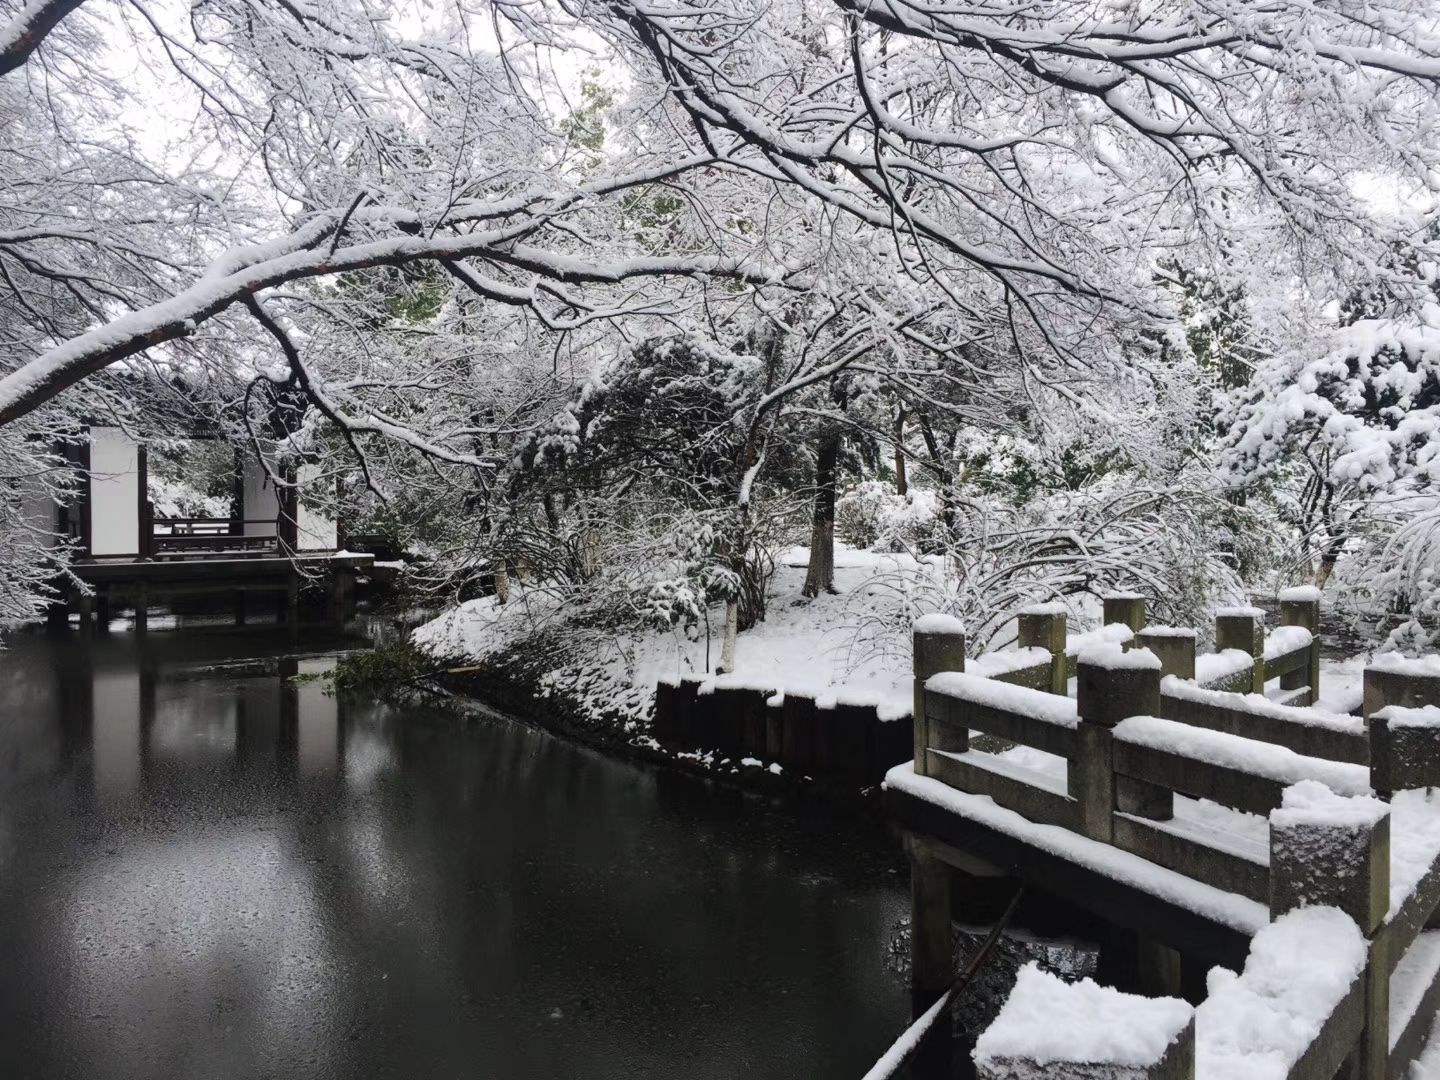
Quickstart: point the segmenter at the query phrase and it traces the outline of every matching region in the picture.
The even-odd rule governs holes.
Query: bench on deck
[[[275,519],[185,518],[162,518],[152,519],[149,540],[149,553],[155,556],[226,552],[274,552],[279,550],[279,528]],[[271,532],[265,535],[244,535],[244,528],[251,525],[268,526]]]

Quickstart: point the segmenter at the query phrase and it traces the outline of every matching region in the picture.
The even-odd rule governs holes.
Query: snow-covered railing
[[[958,789],[990,796],[996,803],[1035,820],[1075,828],[1077,807],[1073,794],[1044,776],[1010,764],[1005,759],[971,748],[970,733],[974,731],[1070,760],[1078,753],[1076,734],[1079,719],[1074,699],[959,672],[942,672],[923,682],[923,715],[928,718],[923,736],[917,723],[915,769],[918,774],[933,776]]]
[[[1233,905],[1257,903],[1273,917],[1308,909],[1257,937],[1244,974],[1212,976],[1212,1003],[1197,1014],[1195,1071],[1179,1071],[1167,1055],[1122,1055],[1124,1060],[1025,1060],[1014,1041],[993,1040],[981,1076],[1267,1077],[1326,1080],[1355,1052],[1364,1080],[1395,1080],[1414,1056],[1440,1004],[1440,932],[1422,933],[1440,914],[1440,851],[1420,788],[1440,787],[1440,658],[1382,657],[1365,670],[1366,718],[1277,703],[1269,695],[1220,691],[1198,685],[1204,662],[1186,679],[1184,663],[1194,661],[1194,634],[1115,623],[1074,658],[1075,699],[964,672],[964,633],[954,620],[916,630],[914,761],[890,773],[901,806],[919,798],[919,822],[940,807],[967,825],[940,833],[953,845],[974,834],[986,859],[1027,867],[1070,865],[1126,880],[1160,900],[1185,896],[1187,887],[1154,875],[1175,873],[1208,898],[1187,900],[1236,927]],[[1226,610],[1221,661],[1246,670],[1251,691],[1267,664],[1309,695],[1316,636],[1301,620],[1313,614],[1313,595],[1287,598],[1291,621],[1266,644],[1254,611]],[[1272,944],[1326,918],[1312,914],[1321,905],[1340,909],[1354,948],[1325,933],[1287,976]],[[1232,826],[1175,814],[1179,794],[1239,811]],[[1391,858],[1389,797],[1401,793],[1409,823]],[[1244,1023],[1247,1014],[1268,1024],[1288,1024],[1281,1040]],[[1268,847],[1253,836],[1254,815],[1268,815]],[[1057,611],[1033,611],[1058,643]],[[998,742],[1029,748],[1017,754],[980,752]],[[1255,1067],[1236,1073],[1236,1055],[1257,1055]],[[1035,846],[1035,858],[1014,851],[1014,844]],[[1214,902],[1215,891],[1231,894],[1225,905]],[[975,732],[992,738],[971,745]]]
[[[1020,969],[1014,987],[992,1024],[978,1038],[973,1054],[979,1080],[1042,1080],[1047,1077],[1100,1077],[1109,1080],[1174,1080],[1195,1076],[1195,1009],[1177,998],[1148,998],[1122,992],[1084,979],[1072,984],[1042,970],[1033,962]]]
[[[1151,651],[1104,643],[1083,653],[1077,666],[1077,697],[1073,699],[955,671],[918,672],[913,770],[963,792],[985,796],[1033,822],[1070,829],[1190,877],[1264,903],[1272,886],[1264,853],[1238,837],[1176,819],[1176,796],[1205,800],[1241,813],[1263,815],[1279,806],[1286,787],[1301,781],[1317,781],[1347,797],[1440,783],[1440,707],[1422,710],[1393,707],[1370,721],[1383,736],[1372,745],[1361,719],[1275,705],[1261,696],[1218,693],[1161,674],[1161,662]],[[916,631],[918,654],[963,664],[963,635],[955,625]],[[1062,760],[1064,776],[971,745],[975,732]],[[1247,720],[1264,727],[1267,742],[1218,727],[1218,717],[1242,731]],[[1333,757],[1299,752],[1310,745],[1346,751]],[[1186,715],[1201,718],[1201,724],[1184,722]]]
[[[1166,673],[1194,680],[1202,687],[1222,691],[1264,694],[1267,683],[1279,679],[1279,691],[1287,704],[1311,704],[1319,698],[1319,594],[1312,587],[1300,587],[1280,592],[1281,625],[1267,636],[1263,627],[1264,611],[1254,607],[1221,608],[1215,615],[1215,653],[1185,658],[1181,653],[1164,666]],[[1183,650],[1183,640],[1176,646]]]
[[[1143,628],[1135,638],[1160,650],[1126,647],[1098,637],[1076,663],[1077,698],[1001,683],[966,669],[965,636],[958,622],[935,615],[917,625],[913,771],[993,802],[1039,824],[1059,825],[1264,904],[1271,884],[1263,852],[1216,829],[1175,820],[1175,795],[1204,800],[1247,814],[1265,814],[1278,806],[1286,785],[1314,779],[1347,796],[1440,784],[1440,710],[1393,707],[1367,721],[1311,708],[1280,706],[1265,696],[1209,690],[1163,669],[1190,656],[1195,637],[1165,628]],[[1440,660],[1402,663],[1392,658],[1377,669],[1387,680],[1387,701],[1440,700]],[[1279,658],[1313,650],[1313,633],[1297,623],[1313,616],[1313,599],[1304,592],[1289,599],[1290,629],[1270,651]],[[1252,651],[1264,653],[1256,613],[1231,609],[1216,616],[1231,642],[1253,638]],[[1028,635],[1034,642],[1038,623],[1053,643],[1063,640],[1063,612],[1030,608]],[[997,745],[1026,747],[1057,759],[1063,773],[1032,757],[987,753]],[[973,732],[992,738],[972,745]],[[1124,613],[1138,623],[1144,611]]]
[[[1282,746],[1304,756],[1363,764],[1369,762],[1369,741],[1362,718],[1322,711],[1304,704],[1315,699],[1319,681],[1318,590],[1301,586],[1280,593],[1281,624],[1267,636],[1262,625],[1263,611],[1255,608],[1223,608],[1215,615],[1216,652],[1196,655],[1197,633],[1192,629],[1147,625],[1143,598],[1129,594],[1106,598],[1103,627],[1086,634],[1067,636],[1063,606],[1041,605],[1023,610],[1019,617],[1021,649],[985,655],[969,663],[968,672],[1062,693],[1067,692],[1058,676],[1059,652],[1050,652],[1048,665],[1042,647],[1064,642],[1066,676],[1075,676],[1079,654],[1097,645],[1117,644],[1148,649],[1160,660],[1163,680],[1159,717]],[[1440,691],[1413,696],[1395,688],[1382,696],[1385,704],[1440,698]],[[1278,680],[1279,687],[1266,692],[1266,684]],[[1009,673],[1023,668],[1022,679]],[[1432,674],[1440,686],[1439,669]]]
[[[1317,779],[1348,793],[1369,792],[1369,774],[1364,766],[1302,756],[1284,748],[1160,718],[1160,662],[1149,650],[1124,650],[1113,644],[1093,647],[1079,659],[1077,699],[1072,699],[957,672],[939,672],[917,683],[922,703],[917,715],[914,770],[959,790],[990,797],[998,805],[1034,821],[1072,829],[1198,879],[1221,881],[1227,888],[1263,902],[1268,890],[1267,866],[1218,839],[1213,842],[1173,825],[1176,793],[1209,800],[1242,811],[1263,814],[1279,804],[1284,787],[1301,779]],[[1063,758],[1067,769],[1064,781],[971,746],[972,731]],[[932,654],[960,655],[957,629],[917,632],[917,641]],[[949,645],[942,650],[937,642],[948,635]]]
[[[1355,716],[1333,713],[1312,707],[1282,705],[1263,695],[1234,693],[1208,689],[1173,674],[1166,674],[1161,683],[1161,716],[1173,721],[1282,746],[1301,754],[1338,761],[1369,764],[1369,743],[1364,719]]]
[[[1389,898],[1389,808],[1372,797],[1343,798],[1310,781],[1292,788],[1270,818],[1273,922],[1255,934],[1242,973],[1212,968],[1204,1000],[1195,1008],[1175,998],[1145,998],[1083,981],[1071,984],[1027,966],[993,1024],[977,1040],[974,1056],[980,1080],[1061,1080],[1082,1076],[1150,1080],[1331,1080],[1347,1060],[1358,1063],[1357,1075],[1369,1080],[1390,1080],[1403,1074],[1421,1046],[1435,1013],[1440,982],[1440,941],[1427,934],[1407,946],[1398,965],[1386,963],[1389,942],[1380,940]]]
[[[1102,625],[1097,630],[1068,636],[1064,605],[1042,604],[1021,610],[1018,620],[1020,649],[1045,648],[1055,660],[1049,666],[1038,658],[1025,665],[1022,674],[1004,674],[1006,680],[1063,694],[1059,655],[1063,644],[1065,677],[1074,677],[1079,656],[1092,646],[1104,644],[1135,645],[1150,649],[1161,659],[1164,672],[1195,681],[1201,686],[1223,691],[1264,693],[1266,683],[1279,679],[1278,691],[1288,703],[1306,704],[1318,699],[1320,646],[1318,637],[1319,593],[1309,586],[1284,590],[1280,595],[1281,624],[1267,637],[1263,628],[1263,610],[1249,607],[1222,608],[1215,615],[1216,652],[1196,656],[1197,632],[1187,628],[1148,626],[1145,599],[1137,594],[1114,594],[1103,599]],[[1010,653],[987,654],[977,661],[988,667],[1001,668]]]

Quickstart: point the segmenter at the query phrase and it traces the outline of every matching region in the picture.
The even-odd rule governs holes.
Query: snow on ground
[[[897,613],[901,598],[893,586],[876,577],[916,567],[910,556],[862,552],[837,545],[835,580],[837,592],[810,599],[801,596],[808,554],[802,547],[783,552],[778,560],[765,620],[737,638],[736,673],[723,681],[803,693],[817,698],[878,705],[886,719],[908,719],[912,694],[908,636],[902,630],[909,623]],[[561,625],[560,604],[552,595],[534,590],[514,590],[510,604],[500,606],[493,596],[467,602],[414,631],[413,644],[436,658],[481,662],[526,638],[538,628]],[[723,612],[711,612],[711,634],[690,642],[680,632],[638,631],[615,638],[609,652],[589,656],[586,667],[598,673],[596,691],[580,698],[603,712],[617,689],[649,695],[658,679],[713,673],[720,656]],[[558,690],[574,672],[571,665],[559,665],[546,680]],[[883,625],[888,622],[901,631],[887,637]]]
[[[1321,695],[1315,706],[1324,711],[1343,714],[1352,712],[1361,706],[1363,695],[1363,671],[1370,658],[1369,654],[1362,654],[1340,660],[1322,659],[1320,667]]]

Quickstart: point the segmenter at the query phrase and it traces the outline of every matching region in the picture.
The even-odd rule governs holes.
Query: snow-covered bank
[[[516,586],[507,605],[499,605],[493,596],[466,602],[416,629],[412,643],[436,662],[481,666],[527,687],[538,698],[563,707],[582,728],[610,733],[640,745],[655,746],[649,735],[656,681],[713,673],[720,654],[723,613],[711,611],[710,631],[690,640],[682,632],[640,628],[633,621],[603,620],[563,603],[557,593]],[[836,592],[811,599],[801,596],[808,554],[804,548],[789,549],[778,559],[765,620],[738,636],[736,673],[715,677],[718,683],[800,693],[822,702],[877,706],[882,720],[904,722],[909,716],[912,695],[909,619],[935,600],[905,586],[926,573],[910,556],[859,551],[840,546],[836,560]],[[1359,704],[1365,656],[1322,662],[1322,709],[1347,714]],[[1000,670],[1003,658],[1018,655],[1012,650],[973,658],[966,666],[978,675]],[[1072,614],[1072,632],[1099,621],[1094,601],[1077,604]],[[995,636],[997,644],[1013,646],[1013,624]]]
[[[908,717],[911,694],[905,603],[889,575],[916,565],[906,556],[860,552],[841,547],[836,558],[836,592],[809,599],[801,596],[808,553],[803,547],[783,552],[775,571],[766,619],[738,636],[736,673],[722,680],[782,689],[853,703],[880,705],[890,718]],[[510,663],[518,650],[551,661],[534,675],[542,692],[569,696],[591,724],[610,723],[636,733],[648,725],[657,679],[713,672],[720,655],[723,615],[712,614],[712,635],[689,641],[679,632],[588,627],[569,622],[553,594],[518,589],[505,606],[490,597],[469,601],[415,630],[412,642],[433,659],[473,664]]]

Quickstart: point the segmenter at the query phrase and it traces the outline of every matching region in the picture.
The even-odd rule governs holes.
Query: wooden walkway
[[[51,613],[60,620],[77,611],[82,635],[92,632],[97,621],[103,626],[111,610],[125,603],[134,608],[137,632],[146,631],[150,603],[159,598],[187,595],[211,595],[234,600],[237,624],[245,623],[247,598],[265,594],[277,601],[280,618],[293,632],[299,628],[300,590],[309,581],[327,588],[330,621],[341,621],[353,602],[355,575],[367,571],[374,560],[371,554],[319,552],[259,552],[243,553],[221,550],[157,558],[116,557],[76,560],[69,570],[84,587],[69,589],[67,604],[57,604]]]

